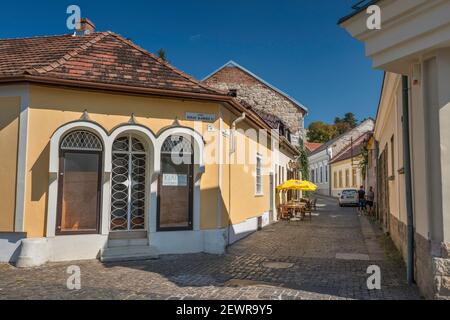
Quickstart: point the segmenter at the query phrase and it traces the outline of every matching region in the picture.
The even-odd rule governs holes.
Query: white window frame
[[[255,196],[262,196],[264,195],[263,188],[263,183],[262,166],[262,162],[263,158],[261,154],[258,153],[256,156],[255,169]],[[259,178],[260,182],[258,184],[258,180]],[[258,189],[259,186],[259,191]],[[258,164],[259,162],[259,166]]]

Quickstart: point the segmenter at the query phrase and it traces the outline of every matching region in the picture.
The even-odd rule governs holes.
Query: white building
[[[318,186],[317,193],[329,196],[331,195],[331,188],[330,183],[331,177],[329,164],[333,157],[340,153],[342,150],[350,145],[352,140],[355,141],[364,134],[373,130],[374,126],[374,121],[369,118],[353,129],[325,143],[308,155],[308,160],[310,171],[310,180]]]
[[[368,2],[358,10],[340,20],[339,24],[349,32],[351,36],[363,42],[366,48],[366,55],[372,60],[374,68],[386,71],[375,134],[381,152],[378,161],[383,162],[383,155],[392,155],[387,160],[386,180],[379,196],[390,197],[385,201],[388,206],[386,220],[388,230],[394,231],[400,251],[405,252],[405,259],[407,263],[407,277],[409,282],[416,282],[425,296],[429,298],[450,298],[450,0],[380,0]],[[374,15],[366,10],[371,5],[378,6],[370,8],[381,12],[381,29],[369,29],[367,21]],[[387,130],[391,130],[392,135],[387,135]],[[400,188],[406,191],[399,193]],[[389,168],[389,161],[393,162]],[[393,128],[389,129],[391,122]]]

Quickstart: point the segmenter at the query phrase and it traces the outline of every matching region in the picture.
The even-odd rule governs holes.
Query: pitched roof
[[[366,143],[368,139],[372,133],[370,132],[366,132],[358,138],[351,144],[347,145],[337,156],[330,161],[330,163],[334,163],[348,159],[357,156],[361,154]]]
[[[213,72],[202,79],[202,81],[204,81],[211,77],[223,69],[229,67],[234,67],[238,68],[265,85],[271,89],[284,97],[289,100],[295,105],[299,108],[304,110],[305,113],[308,113],[308,109],[304,105],[273,85],[267,82],[266,81],[250,71],[237,63],[231,60]]]
[[[11,78],[22,76],[30,76],[58,80],[70,80],[111,85],[117,85],[204,94],[227,95],[198,81],[119,35],[111,32],[98,32],[82,36],[64,35],[0,40],[0,80],[5,81]]]
[[[322,145],[322,143],[306,142],[305,141],[304,145],[306,149],[310,152],[313,152],[314,151]]]

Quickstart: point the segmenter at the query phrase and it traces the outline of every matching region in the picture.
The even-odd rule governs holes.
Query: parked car
[[[359,190],[353,189],[347,189],[338,194],[339,198],[339,205],[342,207],[348,205],[355,205],[357,206],[359,202],[358,191]]]

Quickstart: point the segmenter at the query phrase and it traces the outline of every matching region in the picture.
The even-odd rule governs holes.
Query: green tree
[[[336,129],[336,135],[339,135],[344,133],[354,128],[358,125],[358,122],[355,116],[352,112],[349,112],[345,114],[343,118],[337,117],[336,117],[334,121],[334,125]]]
[[[157,53],[159,58],[163,60],[163,61],[167,61],[166,52],[164,48],[160,48]]]
[[[317,121],[313,122],[309,125],[308,130],[307,137],[309,142],[324,143],[328,141],[334,137],[336,132],[336,130],[334,126],[328,124],[321,121]]]
[[[297,160],[299,164],[302,180],[309,180],[309,165],[307,152],[304,146],[304,142],[301,138],[300,141],[299,146],[297,146],[298,151],[300,152],[300,155]]]

